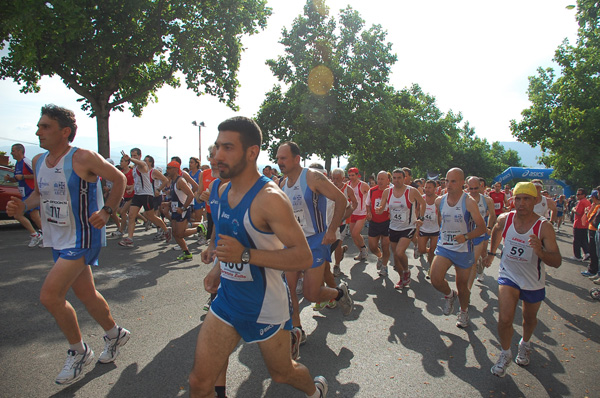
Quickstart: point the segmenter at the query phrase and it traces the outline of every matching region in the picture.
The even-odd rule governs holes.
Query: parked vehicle
[[[17,182],[10,182],[5,180],[5,175],[13,176],[14,171],[12,168],[4,166],[0,166],[0,219],[9,219],[6,213],[6,206],[8,202],[12,196],[21,197]]]

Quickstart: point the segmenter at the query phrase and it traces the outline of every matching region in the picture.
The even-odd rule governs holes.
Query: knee
[[[42,290],[40,293],[40,302],[46,309],[50,311],[54,308],[61,305],[65,303],[65,298],[59,296],[53,292],[47,289],[42,288]]]
[[[290,376],[293,370],[293,366],[291,363],[290,366],[286,366],[282,368],[274,369],[270,369],[270,375],[273,381],[277,383],[284,384],[288,384],[289,380],[290,380]]]
[[[189,383],[191,396],[199,396],[203,397],[205,396],[209,396],[214,393],[214,386],[205,378],[201,377],[193,370],[189,377]]]
[[[304,298],[311,302],[318,302],[320,298],[320,294],[321,286],[316,287],[312,286],[309,284],[305,284],[303,287],[303,292]]]
[[[506,315],[501,313],[499,314],[498,323],[498,328],[510,328],[512,327],[513,319],[510,315]]]

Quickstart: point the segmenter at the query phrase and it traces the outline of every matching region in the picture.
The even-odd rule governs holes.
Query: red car
[[[0,166],[0,219],[9,219],[6,213],[6,206],[8,201],[10,200],[11,196],[21,197],[21,195],[18,188],[18,184],[15,182],[10,182],[5,180],[5,175],[10,175],[8,176],[13,177],[14,173],[14,169],[9,167],[4,166]]]

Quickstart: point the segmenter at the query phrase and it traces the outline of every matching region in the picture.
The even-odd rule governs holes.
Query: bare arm
[[[252,219],[259,230],[272,231],[283,244],[285,248],[277,250],[250,249],[250,261],[253,265],[287,271],[298,271],[308,269],[312,264],[312,254],[299,224],[294,217],[292,207],[286,195],[272,183],[260,191],[250,209]],[[219,235],[219,244],[216,248],[216,254],[220,261],[227,262],[240,263],[244,248],[238,240],[232,237],[224,235]]]
[[[488,212],[488,217],[487,230],[491,230],[496,222],[497,217],[495,213],[493,200],[488,196],[484,196],[484,198],[487,204]]]
[[[490,248],[488,254],[484,258],[484,266],[489,267],[492,263],[493,259],[500,244],[502,236],[502,232],[504,229],[505,224],[508,213],[505,213],[498,216],[497,222],[494,226],[492,230],[490,242]]]
[[[183,211],[189,207],[194,198],[194,195],[190,187],[183,179],[179,179],[177,182],[177,187],[185,193],[187,197],[186,198],[186,202],[184,203],[182,208],[178,208],[178,212],[182,213]]]
[[[464,243],[468,239],[472,239],[479,236],[483,235],[485,233],[486,229],[485,221],[479,212],[478,204],[474,199],[467,195],[466,203],[466,207],[474,221],[476,225],[476,228],[468,233],[463,235],[459,235],[454,239],[459,243]]]
[[[556,240],[555,232],[553,226],[548,222],[543,222],[541,228],[540,239],[538,239],[536,235],[529,235],[529,243],[538,257],[548,266],[556,268],[561,267],[562,259]]]
[[[189,174],[189,173],[184,170],[181,170],[182,174],[182,177],[191,185],[191,189],[194,193],[195,192],[198,190],[199,185]]]
[[[551,219],[549,220],[553,223],[556,222],[557,216],[557,209],[556,204],[553,200],[549,199],[547,201],[548,207],[551,212]]]
[[[417,227],[420,227],[423,223],[422,219],[423,220],[426,209],[427,204],[424,198],[423,197],[420,193],[418,189],[414,188],[413,187],[410,192],[409,196],[413,196],[412,200],[419,204],[419,214],[420,220],[419,218],[416,222]]]

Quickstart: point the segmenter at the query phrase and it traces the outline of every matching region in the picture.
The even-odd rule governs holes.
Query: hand
[[[132,160],[131,159],[129,155],[128,155],[123,151],[121,151],[121,153],[123,160],[128,161]]]
[[[100,210],[95,212],[89,217],[89,221],[92,226],[97,229],[100,229],[104,227],[110,216],[107,212]]]
[[[244,247],[238,240],[232,237],[225,235],[219,234],[218,246],[216,248],[215,252],[218,259],[223,262],[230,263],[240,263],[242,254]]]
[[[538,258],[541,258],[543,254],[543,246],[541,241],[537,236],[532,234],[533,235],[529,235],[529,241],[528,239],[529,244],[533,249]]]
[[[15,174],[15,176],[14,176],[16,180],[20,180],[19,181],[24,179],[24,176],[21,174]]]
[[[217,293],[218,287],[220,283],[220,267],[216,266],[211,269],[211,270],[204,279],[204,287],[207,292],[212,293]]]
[[[323,238],[322,243],[322,244],[326,245],[333,244],[337,239],[335,229],[328,229]]]
[[[6,211],[8,216],[13,217],[18,214],[21,215],[24,213],[25,209],[25,205],[21,198],[11,196],[10,200],[7,203],[6,207]]]
[[[204,191],[199,195],[199,201],[203,201],[207,202],[210,196],[208,189]]]
[[[379,215],[383,213],[383,207],[381,206],[377,207],[375,207],[375,213]]]
[[[465,234],[459,234],[461,235],[457,235],[454,239],[457,243],[461,244],[467,241]]]
[[[489,268],[491,265],[495,256],[493,255],[488,254],[483,260],[483,263],[486,268]]]
[[[416,227],[418,228],[422,226],[423,225],[423,221],[418,219],[415,223]]]
[[[208,264],[213,263],[216,256],[214,248],[209,247],[201,252],[201,261],[206,264]]]

